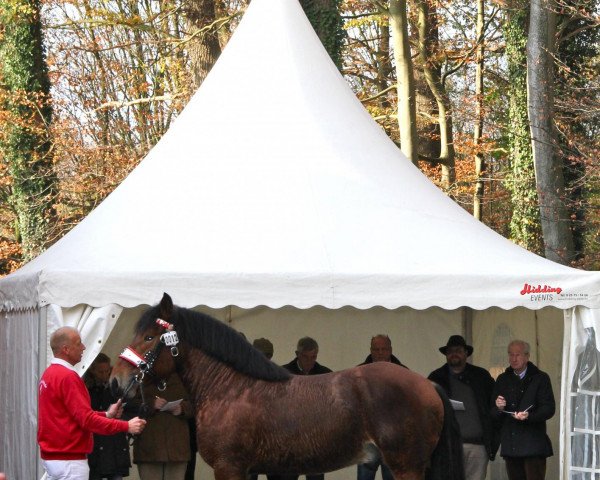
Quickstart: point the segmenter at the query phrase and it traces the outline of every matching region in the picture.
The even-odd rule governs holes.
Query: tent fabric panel
[[[565,337],[563,356],[564,370],[561,412],[562,418],[561,458],[563,462],[562,478],[594,478],[600,476],[600,336],[600,309],[575,308],[565,320],[565,329],[570,331]]]
[[[39,296],[41,305],[54,304],[71,308],[74,301],[99,307],[113,303],[129,308],[139,305],[158,302],[165,291],[170,294],[178,305],[191,308],[199,303],[215,308],[221,308],[232,304],[242,308],[251,308],[261,305],[278,308],[288,305],[304,309],[319,305],[333,310],[349,305],[363,310],[377,306],[393,309],[405,306],[419,310],[434,307],[452,310],[465,306],[478,310],[494,307],[508,309],[523,307],[535,310],[549,306],[566,309],[579,305],[600,308],[600,273],[579,271],[539,274],[533,270],[529,275],[523,267],[525,273],[478,275],[470,275],[459,270],[434,274],[403,273],[398,275],[373,272],[358,274],[303,272],[242,272],[230,273],[218,272],[126,271],[115,277],[112,273],[56,270],[42,273],[40,277]],[[530,286],[533,293],[524,293],[526,284]],[[543,292],[545,286],[551,291]]]
[[[0,313],[0,406],[0,471],[4,471],[9,479],[34,479],[37,474],[37,399],[40,310],[36,308]]]
[[[287,363],[293,359],[297,341],[304,336],[312,336],[319,344],[319,362],[335,370],[350,368],[363,362],[369,353],[371,337],[378,334],[387,334],[392,341],[393,353],[410,368],[424,375],[428,374],[444,357],[438,352],[438,347],[444,344],[450,335],[462,329],[462,310],[449,311],[438,308],[432,308],[425,310],[416,310],[404,307],[395,309],[375,308],[365,311],[350,307],[332,310],[317,306],[306,310],[285,307],[277,310],[262,307],[245,311],[235,308],[231,314],[231,326],[242,332],[251,340],[261,337],[269,338],[275,344],[274,361],[280,364]]]
[[[30,273],[22,273],[9,275],[0,279],[0,312],[8,312],[17,310],[34,309],[40,306],[37,290],[39,283],[39,272],[34,272]]]

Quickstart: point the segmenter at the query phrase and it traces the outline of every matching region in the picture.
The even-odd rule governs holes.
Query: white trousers
[[[47,474],[47,480],[89,480],[89,468],[87,460],[42,460],[43,466]]]

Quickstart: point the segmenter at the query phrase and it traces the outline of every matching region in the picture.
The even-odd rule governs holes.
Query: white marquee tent
[[[554,375],[555,389],[561,384],[560,460],[554,468],[567,478],[588,478],[572,472],[600,472],[600,460],[595,455],[595,428],[570,412],[593,411],[599,393],[589,384],[595,368],[577,358],[595,358],[596,349],[585,342],[600,325],[600,274],[561,266],[525,251],[479,223],[436,188],[398,150],[366,112],[327,55],[296,0],[254,0],[214,69],[169,131],[121,185],[81,223],[46,252],[0,282],[0,432],[0,468],[12,479],[40,477],[35,440],[37,379],[49,361],[48,335],[61,325],[77,326],[88,349],[80,366],[82,372],[101,349],[115,354],[131,332],[115,325],[130,325],[141,306],[155,303],[166,290],[180,306],[205,308],[251,337],[266,336],[276,340],[276,361],[289,360],[278,345],[292,352],[295,339],[305,334],[318,333],[324,363],[336,368],[351,366],[365,357],[370,336],[381,331],[393,332],[394,348],[411,367],[425,374],[444,360],[436,351],[452,333],[463,333],[476,345],[475,361],[489,367],[504,365],[506,342],[517,335],[534,343],[532,358]]]

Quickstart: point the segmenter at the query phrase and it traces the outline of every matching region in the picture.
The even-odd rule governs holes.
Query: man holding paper
[[[505,460],[509,480],[541,480],[545,478],[546,458],[553,455],[551,442],[546,433],[546,421],[555,414],[555,401],[549,376],[529,361],[530,345],[522,340],[513,340],[508,346],[509,366],[497,379],[494,390],[494,405],[491,412],[502,422],[501,433],[501,455]]]
[[[488,461],[494,459],[498,446],[494,432],[493,423],[489,409],[494,385],[494,381],[488,371],[480,367],[467,363],[467,359],[473,352],[473,346],[467,345],[464,338],[459,335],[452,335],[445,346],[440,347],[439,351],[446,356],[446,364],[430,373],[428,378],[442,387],[450,397],[461,432],[466,480],[485,480]]]

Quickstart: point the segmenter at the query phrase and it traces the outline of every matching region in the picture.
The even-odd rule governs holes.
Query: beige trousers
[[[463,455],[465,471],[465,480],[485,480],[487,469],[489,459],[485,447],[482,445],[463,443]]]

